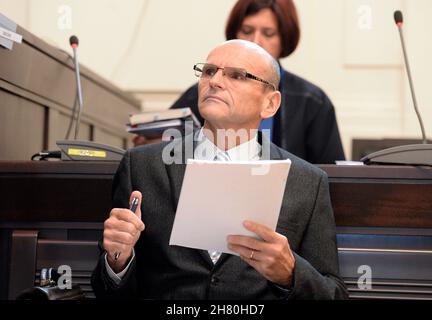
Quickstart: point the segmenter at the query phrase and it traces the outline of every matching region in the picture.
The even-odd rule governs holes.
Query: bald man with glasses
[[[115,176],[113,190],[113,208],[104,225],[103,253],[93,274],[92,285],[97,297],[109,299],[139,298],[150,299],[341,299],[347,296],[346,289],[339,275],[334,219],[329,196],[327,176],[321,170],[272,144],[257,130],[262,119],[274,116],[280,106],[281,94],[277,90],[280,79],[278,63],[263,49],[254,43],[242,40],[232,40],[221,44],[210,52],[205,63],[199,63],[194,66],[195,73],[199,78],[199,110],[205,121],[204,128],[174,141],[142,146],[129,150],[122,161]],[[244,226],[257,237],[229,235],[226,245],[240,256],[169,245],[169,241],[186,165],[185,153],[181,153],[189,143],[194,147],[194,158],[206,160],[243,161],[290,159],[292,163],[283,200],[276,231],[251,221],[245,221]],[[167,163],[163,157],[164,149],[172,146],[173,152],[179,152],[183,163]],[[139,198],[139,205],[135,213],[127,209],[133,198]],[[202,208],[204,216],[207,208]]]

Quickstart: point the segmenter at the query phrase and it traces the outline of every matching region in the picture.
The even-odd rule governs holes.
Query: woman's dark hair
[[[279,58],[287,57],[296,50],[300,37],[300,30],[299,21],[296,8],[292,0],[239,0],[232,9],[227,22],[225,33],[227,40],[237,39],[237,34],[241,27],[244,19],[248,16],[253,15],[266,8],[270,9],[276,16],[278,23],[279,32],[281,39],[281,53]]]

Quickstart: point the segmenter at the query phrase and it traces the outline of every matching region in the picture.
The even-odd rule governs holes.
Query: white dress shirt
[[[210,140],[205,136],[203,128],[196,133],[195,140],[197,143],[196,147],[194,151],[194,159],[203,160],[214,160],[218,153],[225,153],[229,156],[229,161],[254,161],[260,159],[261,149],[261,145],[258,143],[257,136],[253,137],[252,139],[237,146],[226,151],[220,149]]]
[[[194,151],[194,159],[203,160],[226,161],[248,161],[259,160],[260,156],[261,147],[258,142],[256,136],[250,140],[226,151],[220,149],[210,140],[206,137],[202,128],[197,134],[195,138],[197,145]],[[221,252],[214,250],[209,250],[209,255],[214,265],[221,256]]]

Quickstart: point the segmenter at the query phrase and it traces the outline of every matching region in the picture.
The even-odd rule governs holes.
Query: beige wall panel
[[[0,90],[0,160],[30,160],[31,156],[43,149],[44,127],[44,107],[33,103],[27,100],[21,99],[5,91]]]
[[[55,141],[65,139],[67,131],[69,125],[70,117],[54,109],[50,109],[49,114],[49,146],[50,150],[54,150],[58,149]],[[78,133],[78,140],[90,140],[91,136],[91,132],[90,125],[82,121]],[[75,125],[73,125],[70,132],[69,139],[74,139],[75,129]]]
[[[432,139],[432,94],[431,85],[432,63],[432,41],[430,41],[432,33],[432,27],[430,21],[430,14],[432,7],[432,1],[428,0],[417,0],[413,1],[407,1],[407,9],[405,15],[406,24],[405,29],[405,34],[408,53],[417,97],[418,107],[422,115],[426,133],[429,139]],[[404,121],[402,131],[403,135],[421,137],[420,127],[414,109],[409,88],[407,75],[404,70],[402,77],[402,81],[405,89],[405,98],[402,102],[403,114]]]
[[[120,148],[124,148],[124,144],[123,139],[120,138],[104,130],[103,130],[96,128],[94,130],[94,138],[95,142],[96,142],[109,145],[115,147]]]
[[[371,0],[344,0],[344,44],[344,63],[349,66],[354,66],[363,65],[371,67],[376,66],[399,66],[402,62],[400,52],[399,35],[394,21],[393,14],[395,10],[403,10],[403,0],[385,0],[381,1]]]

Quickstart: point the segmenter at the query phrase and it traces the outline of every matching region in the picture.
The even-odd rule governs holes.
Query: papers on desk
[[[227,235],[240,235],[257,236],[244,228],[243,223],[246,220],[254,221],[275,230],[279,215],[291,162],[290,160],[239,162],[207,161],[189,159],[187,165],[179,201],[169,244],[207,250],[215,250],[226,253],[235,254],[227,248]]]
[[[335,161],[336,165],[345,166],[363,166],[364,164],[363,162],[359,161],[341,161],[337,160],[339,161]]]
[[[183,108],[179,109],[175,109],[163,110],[155,112],[143,112],[138,114],[130,115],[129,122],[126,126],[128,132],[151,138],[161,137],[167,129],[175,129],[181,132],[183,132],[188,121],[192,122],[194,127],[198,128],[202,127],[199,121],[193,113],[190,108]]]

